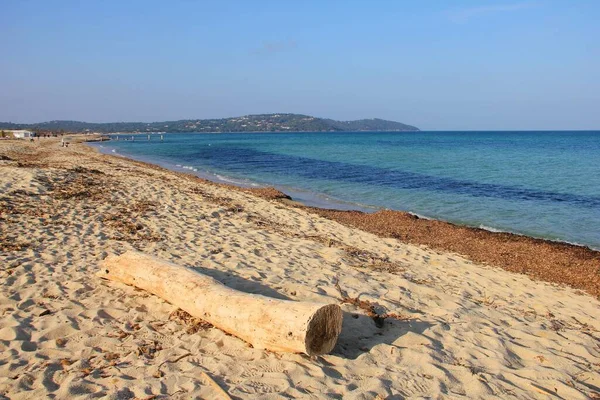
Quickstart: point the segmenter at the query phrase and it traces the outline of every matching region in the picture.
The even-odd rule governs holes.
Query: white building
[[[24,130],[10,130],[6,131],[5,129],[5,133],[6,132],[12,133],[13,137],[18,138],[30,138],[35,137],[35,133],[30,131]]]

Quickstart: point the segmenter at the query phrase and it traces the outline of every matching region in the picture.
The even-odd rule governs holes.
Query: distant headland
[[[212,132],[223,133],[230,132],[318,132],[393,131],[420,131],[417,127],[397,122],[375,118],[350,121],[339,121],[298,114],[282,113],[278,114],[263,114],[217,119],[191,119],[174,121],[152,122],[120,122],[94,123],[58,120],[46,122],[27,124],[21,124],[6,122],[0,122],[0,129],[25,129],[34,131],[93,132],[103,133],[120,132],[134,133],[163,132]]]

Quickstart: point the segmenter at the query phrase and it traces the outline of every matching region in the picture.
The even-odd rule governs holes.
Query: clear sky
[[[530,129],[600,129],[600,0],[468,1],[164,1],[56,1],[0,0],[0,121],[27,122],[66,119],[94,122],[117,121],[152,121],[236,116],[255,113],[292,112],[344,120],[377,117],[408,123],[425,130]]]

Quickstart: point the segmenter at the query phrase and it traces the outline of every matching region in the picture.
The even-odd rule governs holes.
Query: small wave
[[[428,217],[421,214],[420,214],[413,212],[409,212],[408,210],[408,214],[413,215],[419,218],[419,219],[430,220],[435,220],[434,218]]]
[[[246,185],[249,183],[239,180],[217,174],[215,174],[215,177],[221,181],[229,183],[236,185]]]
[[[498,233],[511,233],[504,230],[499,229],[491,227],[482,224],[478,226],[480,227],[478,228],[488,231]]]
[[[507,230],[503,230],[491,227],[481,224],[479,228],[490,232],[499,233],[507,233],[513,235],[529,237],[534,239],[538,239],[558,243],[590,248],[590,249],[598,251],[600,248],[593,246],[584,244],[579,242],[571,241],[559,238],[553,237],[548,237],[540,235],[531,234],[527,234],[519,232]]]

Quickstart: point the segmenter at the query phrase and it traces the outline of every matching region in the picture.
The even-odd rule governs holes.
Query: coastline
[[[397,239],[404,242],[433,249],[439,251],[456,253],[475,262],[501,268],[511,272],[524,274],[534,279],[556,284],[565,284],[600,298],[600,251],[586,246],[566,242],[532,237],[510,232],[499,231],[457,224],[445,221],[422,217],[408,211],[386,210],[366,211],[366,208],[352,207],[331,208],[308,205],[302,201],[292,201],[292,195],[272,187],[255,188],[217,181],[189,172],[178,171],[167,167],[120,154],[116,155],[100,151],[94,146],[90,146],[97,151],[111,157],[121,157],[154,168],[163,168],[174,173],[190,175],[198,179],[235,190],[243,190],[269,200],[277,200],[297,208],[303,209],[347,226],[356,228],[383,237]],[[331,206],[338,206],[332,201]]]
[[[247,180],[245,181],[227,176],[223,176],[215,172],[203,172],[191,167],[158,160],[153,160],[143,157],[114,152],[101,144],[95,143],[90,146],[103,155],[122,157],[131,160],[157,166],[173,172],[190,174],[202,179],[218,184],[239,188],[274,188],[287,196],[291,197],[298,203],[306,206],[327,209],[331,208],[339,210],[352,211],[360,211],[369,212],[379,210],[377,207],[344,201],[301,189],[281,186],[279,187],[262,183]]]
[[[285,150],[287,139],[284,144],[272,143],[273,149],[261,154],[262,142],[241,136],[233,140],[250,141],[240,147],[215,137],[215,145],[235,148],[235,154],[250,153],[240,158],[219,155],[229,151],[215,151],[216,147],[202,147],[213,140],[190,139],[203,155],[197,158],[187,150],[179,152],[168,143],[164,145],[153,142],[151,146],[110,143],[101,151],[120,153],[126,157],[157,164],[172,170],[189,172],[210,180],[244,186],[272,186],[306,205],[320,208],[365,211],[393,210],[407,212],[424,219],[432,219],[453,224],[587,247],[600,252],[600,237],[590,228],[598,218],[597,210],[600,200],[594,193],[597,174],[587,165],[580,165],[581,173],[569,179],[572,187],[560,188],[561,172],[551,173],[547,167],[539,181],[530,176],[530,184],[514,178],[518,172],[508,169],[501,173],[510,178],[503,179],[500,171],[504,167],[497,167],[491,177],[478,178],[479,170],[461,162],[459,170],[455,158],[453,170],[465,172],[437,174],[434,169],[444,168],[438,161],[428,173],[429,164],[412,161],[400,169],[379,166],[379,161],[373,160],[355,163],[321,155],[304,159],[300,153],[290,156]],[[183,135],[173,134],[173,142],[188,143]],[[304,143],[303,136],[299,135],[288,144]],[[443,143],[454,142],[454,138],[438,137]],[[497,151],[494,165],[503,165]],[[420,138],[413,145],[420,149],[424,143]],[[368,136],[360,136],[359,140],[369,142]],[[388,147],[394,148],[398,143],[393,140]],[[535,138],[526,138],[525,142],[531,144]],[[307,165],[298,164],[297,156]],[[525,156],[521,153],[506,156]],[[252,162],[245,161],[247,157],[252,157]],[[493,138],[492,142],[505,138]],[[434,148],[437,153],[444,149]],[[540,162],[539,157],[531,163]]]
[[[63,149],[55,138],[37,142],[13,141],[0,142],[0,398],[90,398],[215,398],[215,383],[233,398],[413,398],[417,397],[524,398],[556,396],[572,399],[595,398],[600,387],[599,299],[564,285],[550,284],[467,259],[457,254],[386,237],[383,228],[379,236],[318,215],[328,211],[292,204],[282,192],[268,188],[240,188],[206,181],[196,176],[121,157],[106,156],[78,142]],[[237,290],[283,299],[340,304],[344,312],[343,330],[332,353],[312,359],[298,354],[265,352],[204,323],[182,317],[180,310],[159,298],[129,286],[101,280],[95,275],[103,258],[133,249],[202,272]],[[347,219],[358,225],[364,214],[334,212]],[[386,315],[377,323],[371,314]]]

